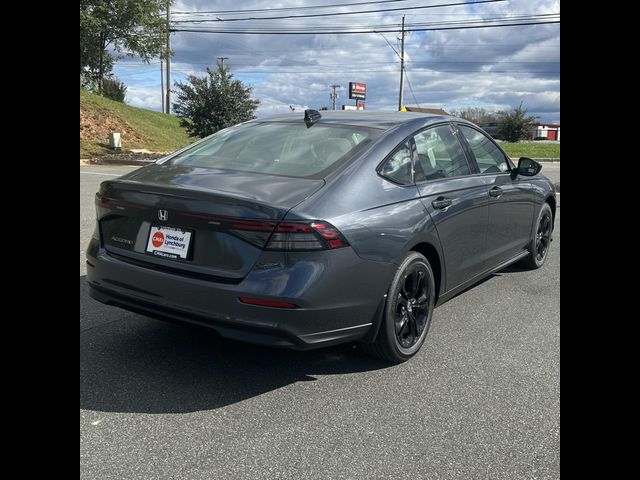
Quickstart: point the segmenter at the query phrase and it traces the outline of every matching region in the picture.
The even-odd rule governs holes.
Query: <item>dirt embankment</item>
[[[80,105],[80,139],[88,142],[108,145],[110,132],[120,132],[123,144],[128,144],[144,142],[146,137],[137,133],[133,127],[126,121],[110,113],[96,109],[89,109]]]

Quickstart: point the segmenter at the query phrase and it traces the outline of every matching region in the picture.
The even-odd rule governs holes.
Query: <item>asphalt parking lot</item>
[[[533,273],[510,266],[438,308],[426,343],[416,357],[404,364],[390,367],[363,354],[353,344],[308,352],[266,349],[221,339],[214,333],[194,328],[171,325],[98,303],[87,296],[85,250],[95,224],[94,194],[100,182],[137,167],[93,166],[80,168],[80,470],[82,479],[384,479],[558,479],[559,475],[559,345],[560,209],[547,264]]]
[[[558,186],[560,183],[560,162],[542,162],[542,174],[546,176],[554,185]]]

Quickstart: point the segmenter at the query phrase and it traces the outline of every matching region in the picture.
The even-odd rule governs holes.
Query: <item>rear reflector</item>
[[[286,302],[272,300],[268,300],[246,297],[239,297],[240,302],[247,304],[267,307],[276,308],[286,308],[290,309],[294,308],[298,308],[298,306],[294,304]]]

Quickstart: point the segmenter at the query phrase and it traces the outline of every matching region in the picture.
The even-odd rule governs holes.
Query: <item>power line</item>
[[[394,52],[398,58],[402,59],[402,58],[395,48],[391,44],[384,35],[384,34],[378,32],[384,39],[386,42]]]
[[[521,21],[528,20],[537,20],[554,17],[560,18],[560,12],[543,14],[530,14],[510,15],[495,17],[487,17],[471,18],[456,20],[444,20],[429,22],[414,22],[406,24],[414,27],[431,26],[453,24],[457,25],[471,23],[507,20],[517,20]],[[359,28],[389,28],[395,26],[400,27],[400,24],[389,23],[357,25],[352,22],[344,23],[338,23],[332,22],[332,25],[316,25],[312,27],[316,30],[343,28],[348,28],[352,29]],[[256,27],[252,25],[244,28],[277,29],[287,28],[282,26],[282,22],[273,22],[273,23]],[[173,24],[192,23],[196,23],[189,21],[177,21]],[[198,20],[197,23],[208,22],[211,20]],[[213,27],[213,25],[206,27],[209,28]]]
[[[478,18],[461,20],[450,20],[431,22],[427,22],[411,23],[407,24],[410,28],[441,26],[451,25],[458,26],[470,24],[476,24],[481,22],[488,23],[511,21],[516,21],[520,22],[529,21],[539,21],[552,19],[556,20],[560,19],[560,13],[553,13],[551,14],[542,14],[538,15],[534,14],[507,16]],[[387,31],[390,29],[400,31],[400,24],[373,24],[359,25],[351,23],[347,24],[334,24],[326,26],[322,25],[317,25],[313,27],[314,31],[328,30],[347,29],[353,30],[356,29],[362,30],[363,29],[372,30],[377,33],[382,30]],[[256,31],[284,31],[295,30],[295,28],[285,27],[277,24],[271,25],[254,27],[253,25],[245,27],[247,29],[252,29]],[[211,29],[214,27],[203,27],[203,29]]]
[[[341,7],[345,7],[365,5],[391,3],[395,3],[403,1],[410,1],[408,0],[379,0],[377,1],[372,1],[349,3],[335,4],[331,4],[308,6],[290,7],[270,8],[256,9],[234,10],[202,11],[187,11],[173,12],[176,14],[214,14],[237,13],[248,13],[250,12],[255,13],[260,12],[283,11],[299,10],[318,9]]]
[[[209,32],[214,31],[249,31],[258,33],[265,32],[306,32],[313,33],[325,31],[334,32],[345,32],[350,31],[372,33],[383,33],[400,32],[401,28],[401,24],[357,25],[359,24],[339,25],[334,24],[332,25],[321,25],[315,26],[305,29],[301,27],[276,25],[268,26],[258,25],[236,26],[226,27],[222,25],[210,26],[174,25],[172,31],[205,31]],[[500,17],[489,19],[484,19],[480,18],[467,21],[454,21],[419,23],[405,23],[405,29],[415,30],[433,27],[476,25],[488,25],[496,23],[515,22],[520,23],[534,21],[548,21],[553,20],[560,21],[560,16],[549,18],[539,18],[535,17],[521,18]]]
[[[547,14],[534,14],[506,15],[495,17],[480,17],[457,20],[444,20],[428,22],[418,22],[406,23],[412,27],[419,27],[449,25],[462,25],[470,23],[515,20],[522,21],[537,20],[553,18],[559,19],[561,13],[549,13]],[[312,25],[313,30],[360,29],[388,29],[394,27],[400,27],[400,23],[381,23],[375,24],[371,23],[361,24],[355,24],[351,20],[346,23],[336,23],[335,21],[328,25]],[[237,28],[255,29],[282,30],[290,27],[284,27],[282,21],[277,21],[266,24],[246,25]],[[214,24],[207,26],[201,25],[205,28],[215,28]],[[221,26],[220,23],[215,26]],[[180,26],[178,22],[177,26]]]
[[[426,64],[431,65],[446,64],[444,65],[455,64],[478,64],[482,65],[489,64],[519,64],[534,65],[538,64],[543,65],[552,65],[559,64],[559,60],[553,61],[503,61],[492,59],[473,61],[443,60],[433,61],[427,60],[413,61],[409,62],[415,65]],[[304,66],[323,67],[351,67],[364,66],[387,65],[398,65],[396,60],[383,62],[364,62],[342,63],[336,63],[332,64],[304,62]],[[254,63],[238,63],[234,62],[235,67],[274,67],[283,66],[282,64],[258,65]],[[297,65],[283,65],[285,67],[294,67]],[[198,65],[208,65],[205,62]],[[410,61],[405,59],[405,63]]]
[[[483,44],[475,43],[471,44],[467,43],[432,43],[430,47],[470,47],[486,49],[487,47],[500,46],[512,46],[512,43],[496,43],[492,42]],[[125,60],[114,63],[119,68],[143,68],[150,65],[158,65],[160,61],[152,61],[141,63],[129,60]],[[271,53],[259,51],[254,49],[250,50],[240,46],[236,43],[239,49],[247,53],[238,53],[238,56],[253,56],[262,57],[270,55]],[[525,47],[527,49],[556,49],[560,46],[559,44],[545,45],[536,45],[530,44]],[[318,48],[314,47],[296,49],[296,56],[303,52],[317,52]],[[327,48],[323,47],[321,52],[336,51],[344,51],[344,47]],[[189,62],[189,64],[197,64],[208,65],[208,63],[193,63]],[[225,51],[233,50],[230,48],[225,48]],[[230,42],[230,39],[225,40]],[[530,62],[533,63],[540,63],[538,62]],[[405,61],[410,62],[410,60]]]
[[[371,10],[363,10],[352,12],[340,12],[312,14],[263,17],[251,17],[226,19],[222,20],[223,23],[235,21],[260,20],[310,18],[350,15],[358,15],[372,13],[378,13],[396,11],[414,10],[435,8],[464,5],[465,6],[470,5],[490,3],[502,2],[507,0],[479,0],[471,2],[461,2],[409,7],[402,7]],[[221,23],[221,20],[208,20],[178,20],[173,23],[198,23],[216,21]]]
[[[405,71],[405,74],[408,85],[413,98],[419,108],[420,108],[420,105],[413,91],[411,83],[408,76],[408,72]]]
[[[462,60],[405,60],[405,63],[410,63],[413,65],[418,65],[422,64],[433,65],[443,64],[447,65],[452,64],[481,64],[479,65],[493,64],[504,65],[502,64],[548,65],[558,64],[560,60],[546,61],[504,61],[492,59],[476,60],[472,61]],[[320,67],[351,67],[364,66],[387,65],[393,65],[398,63],[396,60],[383,62],[365,62],[335,63],[331,64],[304,62],[297,61],[297,63],[304,63],[305,66]],[[275,67],[283,65],[257,65],[253,63],[234,62],[235,68],[254,67],[258,67],[262,66],[269,67]],[[119,68],[124,67],[134,67],[145,68],[159,65],[161,62],[154,62],[149,64],[133,65],[114,65]],[[152,70],[147,70],[138,72],[125,72],[124,75],[142,75],[147,73]],[[194,65],[207,66],[211,64],[207,63],[194,63],[187,63],[187,65]],[[295,65],[288,65],[294,68]]]
[[[311,71],[307,70],[298,70],[292,71],[288,70],[252,71],[248,71],[236,70],[236,75],[247,74],[293,74],[318,75],[331,74],[364,73],[397,73],[397,69],[392,70],[368,69],[350,69],[347,73],[344,69],[331,71],[323,70]],[[415,70],[414,68],[414,72],[425,73],[475,73],[482,74],[505,73],[550,74],[560,74],[560,71],[516,70],[484,70],[473,69],[459,70],[427,69]]]
[[[238,34],[286,35],[317,35],[340,34],[386,33],[395,33],[399,30],[363,30],[349,31],[345,30],[331,31],[283,31],[267,30],[263,31],[255,30],[221,30],[182,28],[173,28],[171,32],[209,33]],[[558,24],[561,20],[552,20],[550,21],[528,22],[522,22],[488,25],[471,25],[448,27],[418,28],[413,28],[405,29],[405,32],[432,31],[453,30],[483,28],[493,28],[515,26],[542,25],[543,24]]]

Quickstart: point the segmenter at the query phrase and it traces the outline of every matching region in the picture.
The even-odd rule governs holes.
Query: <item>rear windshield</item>
[[[382,130],[344,125],[325,125],[317,123],[308,128],[301,119],[300,124],[267,122],[241,125],[220,131],[205,141],[171,159],[167,164],[174,165],[200,167],[298,177],[321,177],[337,166],[347,161],[369,144],[381,134]]]

